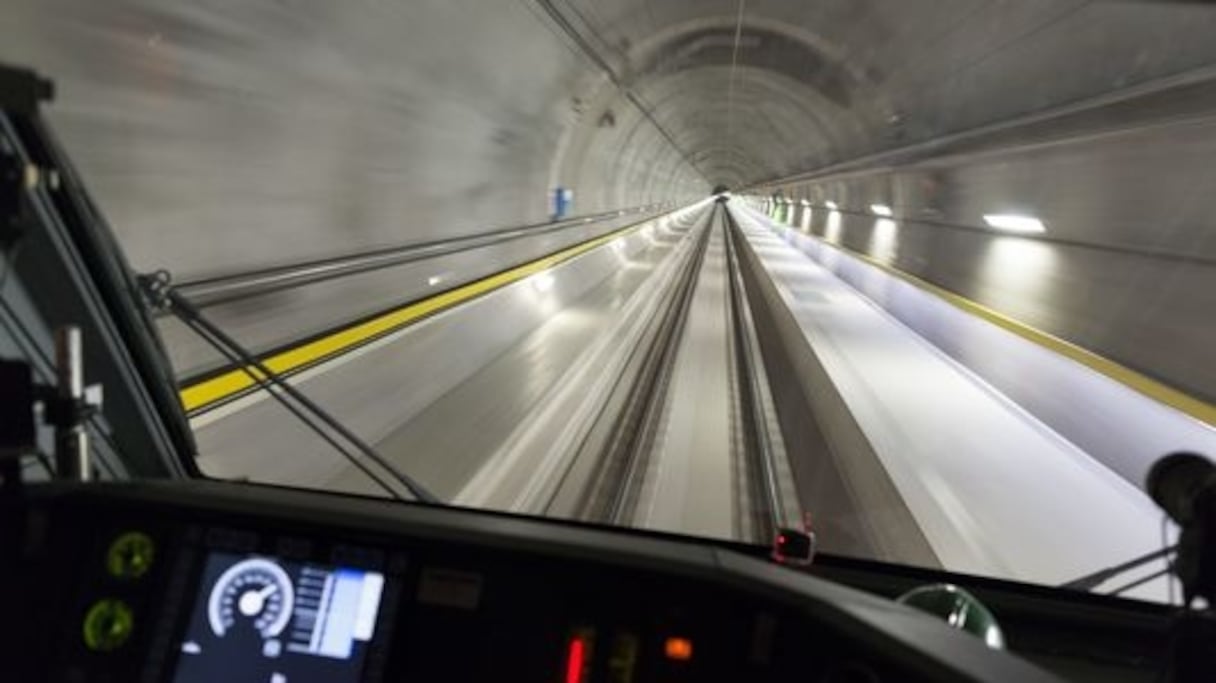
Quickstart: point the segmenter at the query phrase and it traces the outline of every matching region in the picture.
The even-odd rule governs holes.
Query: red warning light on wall
[[[690,639],[682,637],[668,637],[665,642],[664,647],[664,652],[667,658],[674,661],[687,661],[691,660],[693,653],[693,644]]]

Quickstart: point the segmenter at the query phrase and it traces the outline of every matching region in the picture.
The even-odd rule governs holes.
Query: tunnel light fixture
[[[810,207],[811,205],[809,201],[809,200],[805,199],[805,198],[801,200],[801,205],[804,207]]]
[[[825,205],[829,210],[834,211],[838,210],[838,205],[833,201],[829,200],[825,202]]]
[[[441,283],[444,279],[440,276],[430,276],[427,281],[428,285],[433,287]]]
[[[985,214],[984,219],[988,226],[999,230],[1026,234],[1045,233],[1046,228],[1043,222],[1037,217],[1011,214]]]
[[[888,218],[894,215],[890,206],[879,204],[871,204],[870,207],[871,212],[879,216]]]

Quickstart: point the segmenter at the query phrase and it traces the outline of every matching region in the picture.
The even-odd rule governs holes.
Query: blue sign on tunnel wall
[[[554,221],[560,220],[566,216],[569,210],[573,200],[573,191],[569,188],[559,187],[554,189],[552,196],[552,207],[551,216]]]

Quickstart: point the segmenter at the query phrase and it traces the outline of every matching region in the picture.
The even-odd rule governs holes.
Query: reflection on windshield
[[[1216,9],[1185,3],[853,1],[648,2],[644,0],[406,3],[224,7],[185,2],[15,1],[0,32],[0,61],[31,66],[55,80],[59,97],[48,114],[137,271],[169,273],[160,286],[178,300],[158,317],[206,475],[487,508],[768,544],[777,528],[812,528],[825,552],[1057,585],[1168,547],[1175,534],[1143,491],[1150,464],[1172,450],[1216,455],[1216,327],[1211,316],[1216,267],[1211,210]],[[1164,600],[1165,580],[1137,584],[1125,595]],[[1081,587],[1107,592],[1120,584],[1103,579]],[[1163,557],[1153,554],[1142,574],[1160,570]]]

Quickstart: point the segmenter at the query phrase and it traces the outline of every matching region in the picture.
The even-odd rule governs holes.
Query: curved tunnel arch
[[[741,47],[755,47],[763,51],[763,46],[757,44],[757,40],[767,36],[777,39],[784,47],[785,56],[793,61],[791,65],[777,65],[777,69],[794,71],[796,79],[802,72],[796,66],[809,62],[830,65],[835,72],[833,77],[849,84],[854,89],[870,97],[881,92],[876,85],[876,69],[857,59],[841,46],[792,18],[782,19],[750,14],[745,17],[741,29]],[[634,43],[628,59],[642,63],[653,62],[663,58],[664,52],[689,41],[689,36],[707,37],[715,35],[728,39],[733,48],[737,17],[733,15],[714,15],[685,19],[655,32],[649,36]],[[635,73],[645,75],[652,70],[634,68]],[[743,50],[743,63],[748,63],[747,50]],[[771,61],[761,54],[761,61]]]
[[[734,129],[735,147],[749,150],[756,159],[753,172],[738,182],[751,182],[795,171],[807,164],[820,164],[838,158],[847,147],[863,137],[861,130],[843,110],[831,110],[816,100],[814,93],[786,76],[757,70],[745,75],[735,87],[737,103],[728,104],[724,95],[714,96],[715,82],[722,76],[712,66],[679,77],[666,79],[653,84],[665,92],[663,97],[647,100],[653,115],[662,125],[676,131],[675,138],[682,150],[714,149],[720,140],[727,138],[732,115],[740,124]],[[614,149],[613,168],[620,172],[622,158],[629,157],[641,164],[649,163],[649,156],[636,150],[671,147],[655,132],[651,123],[639,114],[631,115],[626,107],[626,116],[616,116],[615,133],[592,132],[599,137],[592,145]],[[605,175],[605,181],[618,183],[624,180],[618,175]],[[706,177],[712,184],[722,180]],[[706,168],[693,162],[704,174]],[[605,111],[615,111],[611,104]],[[629,131],[621,136],[620,128]]]
[[[632,184],[639,176],[638,167],[654,167],[654,146],[670,147],[673,138],[683,156],[690,150],[717,149],[716,141],[735,133],[732,121],[761,121],[761,126],[740,126],[745,138],[736,145],[757,160],[749,163],[716,163],[712,153],[691,164],[708,184],[746,185],[840,158],[865,139],[866,129],[884,118],[865,66],[845,59],[844,51],[807,29],[779,21],[760,18],[743,23],[736,54],[734,16],[710,16],[678,22],[633,44],[624,57],[624,76],[601,80],[593,88],[595,104],[577,124],[591,141],[567,149],[573,158],[554,160],[577,187],[591,178],[616,184]],[[590,152],[597,147],[615,150],[607,167]],[[595,129],[606,120],[612,121],[610,133]],[[621,200],[621,190],[612,190],[606,195]],[[647,109],[647,117],[637,111],[636,101]],[[717,168],[730,168],[725,178]],[[654,120],[665,129],[656,131]]]
[[[768,177],[839,158],[848,148],[863,138],[862,130],[846,111],[833,107],[800,83],[781,75],[757,69],[742,69],[734,89],[734,102],[713,92],[720,75],[711,67],[682,74],[679,78],[671,77],[674,87],[655,103],[655,111],[661,121],[672,121],[679,142],[688,149],[699,149],[725,137],[735,138],[740,146],[751,149],[758,159],[781,160],[775,164],[766,164]],[[795,140],[799,143],[793,149],[788,146]],[[705,115],[688,115],[691,110]]]

